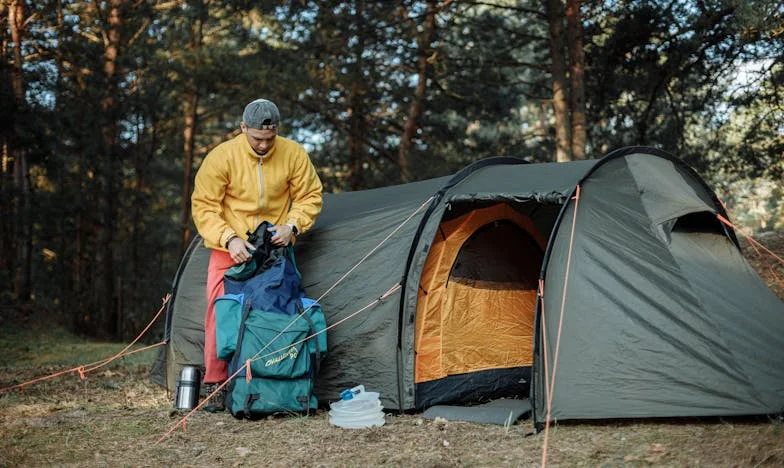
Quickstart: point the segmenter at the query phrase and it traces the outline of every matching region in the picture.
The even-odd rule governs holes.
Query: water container
[[[200,376],[200,370],[194,366],[184,366],[181,372],[181,378],[176,382],[175,409],[182,410],[190,410],[194,408],[198,402],[199,398]]]
[[[354,429],[383,426],[385,422],[383,408],[379,399],[379,393],[375,392],[365,392],[364,386],[360,385],[341,393],[341,400],[330,404],[331,409],[329,413],[329,422],[336,426],[348,429]]]

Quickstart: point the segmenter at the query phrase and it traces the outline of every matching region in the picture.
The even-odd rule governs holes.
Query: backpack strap
[[[301,299],[296,302],[297,310],[301,317],[302,317],[307,321],[312,335],[316,333],[315,325],[312,320],[307,313],[303,313],[304,310]],[[319,374],[320,369],[321,351],[319,346],[318,339],[315,335],[309,339],[313,340],[316,348],[316,357],[314,365],[313,363],[314,371],[314,376]]]
[[[241,352],[241,347],[245,329],[245,323],[250,311],[250,300],[247,298],[243,304],[243,312],[240,324],[235,352],[229,365],[229,373],[232,373],[238,369],[239,359]],[[236,379],[231,379],[226,388],[227,393],[226,396],[226,405],[229,409],[233,407],[233,392],[235,387]]]
[[[293,246],[290,242],[286,247],[286,255],[288,259],[292,265],[297,275],[300,279],[301,281],[302,276],[297,266],[294,254],[294,250]]]
[[[239,361],[241,353],[243,340],[246,327],[245,325],[251,309],[251,304],[250,299],[246,299],[243,305],[243,310],[235,351],[234,355],[231,361],[229,369],[232,373],[241,367]],[[229,391],[233,390],[233,381],[230,383],[231,387]]]
[[[246,398],[245,404],[244,407],[244,416],[247,418],[251,418],[251,407],[253,403],[259,399],[260,399],[260,395],[258,394],[253,394],[249,393]]]

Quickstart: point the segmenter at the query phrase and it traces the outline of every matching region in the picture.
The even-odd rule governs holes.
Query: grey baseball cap
[[[263,99],[257,99],[246,105],[243,114],[242,119],[246,126],[257,129],[270,130],[277,129],[280,118],[279,110],[273,102]]]

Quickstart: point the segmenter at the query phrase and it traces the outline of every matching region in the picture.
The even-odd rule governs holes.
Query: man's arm
[[[290,192],[292,203],[287,219],[286,224],[292,224],[299,235],[312,227],[322,208],[323,201],[322,196],[323,187],[316,170],[304,149],[295,159],[290,184]]]
[[[195,177],[194,191],[191,197],[193,219],[199,233],[209,246],[218,246],[225,249],[229,240],[237,235],[224,219],[222,204],[228,182],[227,175],[224,168],[220,167],[219,158],[212,151],[204,160]]]

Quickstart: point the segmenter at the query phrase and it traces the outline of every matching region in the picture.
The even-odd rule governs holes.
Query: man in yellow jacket
[[[275,232],[271,240],[275,245],[284,246],[290,243],[296,235],[305,232],[312,226],[322,207],[322,183],[305,149],[295,141],[276,135],[280,117],[276,104],[264,99],[256,99],[245,107],[240,126],[243,133],[232,139],[219,145],[207,155],[196,174],[194,191],[192,195],[192,213],[197,230],[204,239],[205,247],[212,249],[208,270],[204,357],[205,370],[204,384],[222,383],[227,377],[227,363],[216,358],[214,300],[224,294],[223,275],[231,266],[250,260],[253,245],[247,242],[247,233],[252,232],[265,220],[275,225],[268,230]]]

